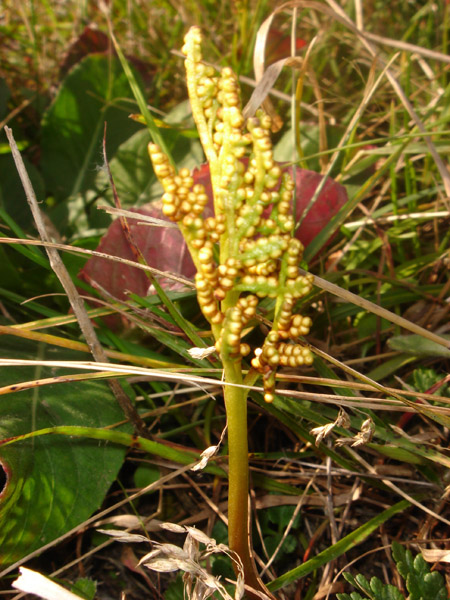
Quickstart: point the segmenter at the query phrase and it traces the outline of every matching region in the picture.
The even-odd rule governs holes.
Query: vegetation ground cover
[[[199,311],[186,252],[175,230],[129,223],[107,231],[116,202],[151,218],[163,192],[146,154],[149,141],[162,145],[177,168],[195,169],[198,182],[207,182],[203,153],[188,102],[181,49],[186,32],[193,24],[203,29],[203,58],[217,69],[230,66],[240,78],[244,106],[266,67],[294,53],[272,83],[273,139],[275,161],[321,174],[344,186],[348,199],[329,212],[319,199],[319,231],[307,241],[301,268],[314,275],[314,287],[297,305],[312,321],[311,332],[300,342],[312,351],[313,365],[278,370],[273,402],[264,402],[261,380],[256,381],[247,397],[253,545],[258,568],[271,592],[280,598],[356,598],[449,597],[445,584],[449,518],[446,487],[448,470],[449,295],[448,44],[448,3],[410,2],[386,9],[385,2],[313,2],[147,3],[32,2],[6,7],[0,31],[3,57],[0,85],[0,120],[12,131],[44,217],[40,223],[28,205],[7,138],[2,130],[0,165],[1,272],[0,303],[2,484],[0,538],[3,594],[15,597],[10,585],[21,563],[58,578],[86,598],[104,594],[177,598],[184,594],[180,573],[157,574],[137,564],[150,548],[132,536],[121,545],[96,530],[113,528],[147,535],[175,561],[175,544],[227,542],[227,443],[219,357],[189,354],[192,347],[211,347],[211,328]],[[199,583],[195,593],[236,594],[233,560],[213,546],[208,555],[192,552],[199,570],[187,573]],[[251,348],[260,345],[274,317],[274,301],[266,297],[246,336]],[[295,177],[296,220],[304,220],[306,185]],[[206,448],[219,446],[203,472],[189,470]],[[97,298],[87,306],[88,318],[76,310],[80,296]],[[136,242],[150,268],[136,269]],[[123,258],[93,263],[95,251]],[[160,278],[151,268],[178,274],[175,279]],[[401,545],[422,556],[414,562]],[[263,23],[272,14],[267,40]],[[185,528],[195,525],[207,538]]]

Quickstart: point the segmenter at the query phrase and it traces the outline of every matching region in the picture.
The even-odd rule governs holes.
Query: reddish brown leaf
[[[331,219],[348,200],[347,193],[345,187],[335,181],[331,178],[328,178],[323,187],[314,204],[297,230],[295,235],[302,243],[306,248]],[[298,168],[295,170],[297,195],[296,200],[296,214],[298,220],[303,213],[324,177],[320,173]],[[288,171],[292,176],[292,167],[288,167]]]
[[[291,38],[289,34],[272,27],[269,31],[266,47],[266,64],[269,65],[281,59],[291,56]],[[296,54],[307,45],[307,42],[301,38],[297,38],[295,42]]]
[[[138,220],[128,219],[132,238],[144,257],[148,265],[165,272],[182,274],[187,278],[192,278],[196,271],[180,231],[174,228],[156,227],[140,224]],[[102,258],[92,257],[86,264],[78,276],[89,283],[93,282],[98,284],[110,294],[116,298],[123,300],[127,297],[127,292],[132,292],[141,296],[147,296],[150,282],[143,270]],[[97,251],[136,262],[135,257],[127,241],[119,219],[111,225],[98,246]],[[161,219],[165,217],[156,205],[147,205],[138,209],[131,209],[133,212]],[[168,279],[162,282],[167,289],[177,289],[181,285]]]
[[[73,67],[83,60],[87,55],[102,53],[113,52],[111,41],[105,33],[93,26],[86,26],[80,35],[72,42],[63,59],[60,69],[60,77],[65,76],[69,71]],[[134,56],[127,55],[127,59],[135,68],[141,76],[145,84],[150,84],[155,72],[154,67]]]
[[[60,67],[61,75],[65,75],[74,65],[80,62],[83,58],[89,54],[106,52],[109,48],[110,44],[108,36],[100,30],[90,26],[86,26],[83,31],[71,44],[64,57],[63,62]]]

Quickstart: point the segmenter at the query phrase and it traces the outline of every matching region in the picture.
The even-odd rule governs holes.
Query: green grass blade
[[[361,526],[329,548],[321,552],[314,557],[271,582],[267,586],[271,591],[275,591],[293,582],[341,556],[357,545],[362,542],[380,526],[396,514],[403,511],[410,506],[409,502],[403,500],[384,511]]]
[[[142,114],[151,137],[154,143],[158,145],[169,158],[173,165],[175,166],[172,156],[156,124],[148,107],[142,91],[124,54],[112,30],[111,24],[109,21],[110,33],[115,49],[136,101]]]
[[[46,269],[50,269],[49,261],[38,248],[32,246],[28,247],[21,245],[11,244],[12,247],[25,256],[39,265],[45,267]],[[27,235],[4,210],[0,208],[0,219],[4,221],[11,229],[15,234],[18,237],[22,239],[26,239]],[[2,232],[4,238],[9,237],[5,232]]]
[[[118,444],[139,449],[162,458],[185,465],[196,462],[201,458],[199,452],[178,449],[168,445],[134,435],[114,430],[79,426],[55,426],[8,438],[0,441],[0,447],[39,436],[51,434],[84,437],[89,439],[106,440]],[[209,465],[204,471],[226,477],[226,473],[220,468],[214,465]]]

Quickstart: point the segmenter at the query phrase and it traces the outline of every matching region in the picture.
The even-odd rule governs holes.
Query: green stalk
[[[229,547],[238,554],[242,560],[245,572],[248,572],[246,563],[250,562],[248,536],[248,451],[247,428],[247,391],[243,388],[238,388],[226,385],[224,394],[228,428],[229,470],[228,528],[229,532]],[[225,365],[225,380],[229,383],[236,383],[234,370]]]
[[[245,574],[254,572],[254,565],[250,556],[248,500],[249,484],[248,468],[247,400],[248,392],[246,388],[230,385],[224,387],[224,397],[227,419],[229,485],[228,492],[228,532],[230,549],[238,554],[242,562]],[[239,385],[243,382],[241,360],[234,360],[229,354],[225,349],[221,354],[224,370],[225,382]]]
[[[245,576],[245,582],[248,586],[268,594],[268,590],[262,583],[258,576],[253,558],[250,551],[251,543],[250,523],[248,506],[249,478],[247,419],[247,405],[248,389],[225,385],[224,395],[227,418],[228,454],[228,536],[230,549],[238,555],[241,561]],[[229,359],[224,361],[225,381],[231,383],[242,383],[242,369]],[[255,594],[248,593],[249,598],[261,598]]]

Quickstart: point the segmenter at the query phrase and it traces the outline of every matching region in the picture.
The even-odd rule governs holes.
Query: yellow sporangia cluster
[[[277,366],[295,367],[312,363],[311,351],[296,339],[308,334],[312,320],[295,313],[296,301],[312,289],[312,276],[299,274],[299,267],[304,247],[294,236],[294,221],[292,215],[294,184],[291,177],[274,161],[270,135],[271,119],[261,112],[246,122],[242,114],[238,81],[231,69],[225,67],[220,74],[202,63],[200,29],[192,28],[185,38],[184,53],[189,95],[193,114],[209,166],[214,197],[214,217],[203,218],[202,214],[209,200],[203,185],[195,184],[188,169],[181,169],[178,174],[158,145],[149,144],[149,153],[156,174],[163,186],[162,209],[165,216],[179,223],[197,268],[195,281],[200,308],[212,327],[216,340],[216,348],[223,360],[239,360],[250,353],[250,346],[242,341],[244,330],[255,317],[259,298],[270,297],[276,299],[273,325],[262,346],[256,349],[250,365],[263,375],[266,402],[272,401]]]

